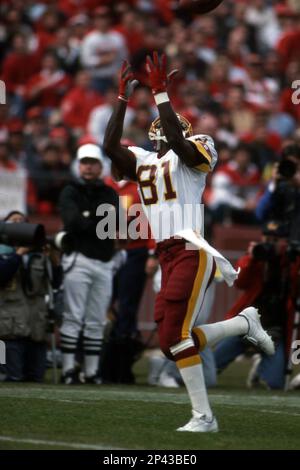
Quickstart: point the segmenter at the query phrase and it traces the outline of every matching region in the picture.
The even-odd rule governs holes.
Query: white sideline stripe
[[[98,445],[74,443],[59,441],[46,440],[32,439],[19,438],[10,436],[0,436],[0,441],[7,442],[14,442],[27,444],[40,445],[58,446],[63,447],[67,447],[77,449],[101,450],[122,450],[122,449],[109,446],[105,446],[100,444]]]

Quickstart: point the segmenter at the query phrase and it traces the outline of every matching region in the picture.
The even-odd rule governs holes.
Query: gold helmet
[[[160,140],[161,141],[167,142],[167,139],[164,133],[161,123],[160,117],[158,117],[152,122],[148,135],[150,140],[158,142],[156,143],[158,144]],[[181,115],[177,113],[176,114],[177,116],[181,125],[184,137],[189,137],[193,135],[193,132],[191,124],[186,118]]]

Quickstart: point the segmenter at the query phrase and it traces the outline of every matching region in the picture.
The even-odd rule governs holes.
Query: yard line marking
[[[186,404],[190,402],[184,390],[173,393],[156,390],[151,391],[139,390],[111,390],[103,388],[95,390],[87,390],[79,389],[73,390],[62,388],[30,388],[26,387],[20,388],[4,387],[0,386],[0,398],[36,399],[54,401],[65,403],[90,405],[103,400],[117,400],[147,402],[151,401],[159,403]],[[227,405],[240,406],[250,408],[257,407],[257,405],[268,407],[300,408],[299,398],[292,395],[276,396],[268,395],[254,395],[250,393],[240,396],[236,393],[224,394],[209,393],[209,397],[212,403],[218,405]]]
[[[300,418],[300,413],[293,413],[284,411],[274,410],[267,410],[261,409],[263,410],[256,410],[262,413],[280,414],[282,414],[290,416],[299,416]]]
[[[45,440],[35,439],[31,439],[19,438],[11,436],[0,436],[0,441],[7,442],[14,442],[27,444],[40,445],[47,445],[52,446],[67,447],[77,449],[101,450],[125,450],[117,447],[105,446],[101,444],[97,445],[77,443],[72,443],[60,441]]]

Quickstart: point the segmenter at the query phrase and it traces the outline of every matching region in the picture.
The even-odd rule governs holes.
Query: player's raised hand
[[[138,84],[139,83],[138,81],[134,79],[134,77],[130,64],[125,60],[123,63],[120,74],[119,87],[119,99],[123,100],[124,101],[128,101],[135,88]]]
[[[165,54],[162,54],[161,58],[159,58],[157,50],[153,52],[153,57],[147,56],[146,63],[146,70],[148,74],[149,80],[149,84],[152,90],[153,94],[156,94],[167,91],[167,87],[174,77],[178,72],[178,69],[174,70],[167,74],[167,59]]]

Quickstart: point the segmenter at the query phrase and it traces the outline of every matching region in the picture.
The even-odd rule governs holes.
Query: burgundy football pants
[[[180,239],[170,239],[158,244],[157,250],[162,271],[161,289],[156,298],[155,309],[155,320],[158,325],[159,342],[162,351],[170,360],[183,362],[183,366],[189,366],[188,359],[196,356],[205,347],[206,343],[205,337],[201,338],[201,330],[197,329],[197,334],[193,330],[195,322],[203,304],[206,291],[214,276],[215,270],[215,263],[212,256],[203,250],[186,250],[186,240]]]

